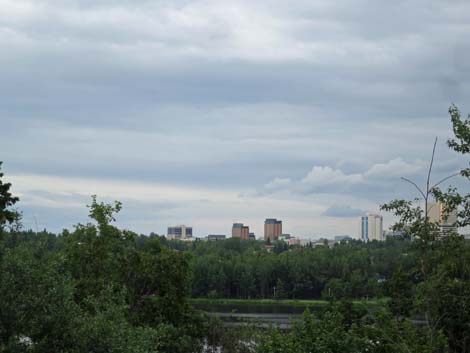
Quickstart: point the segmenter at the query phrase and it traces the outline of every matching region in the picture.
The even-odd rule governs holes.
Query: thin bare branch
[[[461,175],[461,171],[457,172],[444,178],[438,182],[430,188],[430,191],[434,189],[434,188],[438,186],[449,179],[450,179],[457,176]]]
[[[430,190],[429,186],[430,184],[430,179],[433,165],[435,154],[436,147],[438,138],[436,136],[434,143],[432,155],[429,167],[427,179],[426,186],[427,187],[426,194],[426,201],[429,194]]]
[[[423,197],[424,198],[426,198],[426,195],[424,193],[419,187],[416,183],[407,178],[403,177],[401,177],[401,179],[413,185],[419,192]]]

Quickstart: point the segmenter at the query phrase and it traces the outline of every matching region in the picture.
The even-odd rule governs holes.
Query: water
[[[307,306],[286,305],[270,304],[243,304],[239,303],[233,304],[216,304],[198,303],[193,305],[198,309],[204,311],[211,315],[218,317],[224,322],[225,326],[230,327],[248,324],[254,325],[258,327],[275,327],[283,329],[287,329],[291,328],[294,321],[300,319],[303,312],[307,309]],[[320,307],[310,306],[308,308],[312,311],[318,310]]]
[[[249,324],[262,328],[275,327],[283,329],[290,329],[295,321],[300,319],[303,312],[307,309],[314,313],[322,309],[324,305],[293,305],[272,303],[266,304],[231,303],[195,303],[194,306],[198,309],[206,312],[210,315],[215,316],[220,318],[226,327],[234,327]],[[428,324],[422,317],[417,316],[410,319],[412,323],[418,326]],[[378,308],[369,306],[368,311],[373,314]]]

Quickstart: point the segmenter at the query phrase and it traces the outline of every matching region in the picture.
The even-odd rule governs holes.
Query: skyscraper
[[[267,241],[272,241],[270,242],[277,240],[282,234],[282,221],[280,220],[269,218],[265,220],[264,227],[264,240]]]
[[[249,228],[249,227],[244,225],[243,223],[234,223],[232,227],[232,237],[237,238],[245,239],[249,239],[249,233],[250,235]]]
[[[370,214],[361,217],[361,221],[359,231],[359,239],[366,242],[374,240],[382,241],[384,240],[383,225],[383,216],[376,214]]]

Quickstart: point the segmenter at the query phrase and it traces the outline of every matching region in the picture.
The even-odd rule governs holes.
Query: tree
[[[191,273],[188,253],[172,250],[162,245],[158,237],[142,240],[135,233],[120,229],[111,224],[115,219],[115,214],[121,210],[121,203],[117,201],[112,204],[100,202],[93,195],[89,216],[98,223],[79,224],[72,233],[64,232],[66,257],[69,270],[76,285],[75,300],[81,307],[88,308],[85,314],[95,318],[96,313],[105,312],[104,316],[114,315],[110,325],[124,326],[133,332],[134,327],[143,327],[150,336],[164,334],[158,346],[165,352],[192,352],[197,350],[201,342],[200,318],[188,304],[189,289]],[[89,335],[100,335],[100,330],[105,330],[104,335],[109,331],[105,329],[105,322],[91,320],[92,325],[86,327],[91,330]],[[101,302],[108,303],[102,307],[97,312],[96,305]],[[120,334],[125,341],[128,337],[125,332]],[[114,334],[108,334],[120,342]],[[104,339],[103,343],[106,348],[108,344]],[[121,302],[112,301],[121,298]]]
[[[382,209],[394,212],[400,219],[394,228],[403,230],[413,237],[420,250],[420,265],[421,282],[417,287],[418,295],[414,304],[418,311],[424,313],[431,333],[430,339],[436,343],[442,330],[448,338],[451,352],[462,353],[470,351],[470,317],[468,313],[470,305],[470,255],[469,244],[455,233],[442,237],[439,231],[438,225],[429,221],[427,203],[429,197],[433,197],[444,205],[446,212],[457,211],[457,226],[465,226],[470,224],[470,194],[460,194],[455,187],[450,186],[446,192],[442,191],[439,186],[445,181],[459,175],[470,181],[470,168],[466,168],[443,179],[431,186],[430,180],[436,145],[435,141],[427,178],[425,189],[421,189],[417,184],[408,179],[402,178],[415,186],[425,201],[424,210],[410,201],[400,200],[395,200],[388,204],[382,206]],[[449,139],[447,143],[450,148],[463,155],[470,154],[470,117],[463,121],[457,107],[451,106],[449,110],[455,138]],[[396,300],[403,296],[399,292]],[[401,274],[395,274],[399,278]]]
[[[387,295],[391,298],[388,304],[390,311],[400,320],[409,316],[413,308],[413,300],[414,296],[413,289],[413,282],[411,278],[411,274],[404,271],[402,267],[399,267],[393,274],[389,281],[386,282],[386,289]]]
[[[283,283],[282,279],[278,278],[276,282],[276,286],[274,288],[274,299],[279,300],[286,299],[287,297],[287,295],[284,282]]]
[[[374,317],[369,317],[366,311],[352,313],[350,304],[334,303],[323,312],[314,315],[306,311],[300,321],[296,322],[290,331],[284,332],[273,330],[262,337],[256,351],[262,353],[360,353],[364,352],[375,353],[385,353],[408,352],[431,353],[444,352],[446,341],[441,334],[438,341],[432,342],[428,341],[429,331],[425,328],[419,328],[408,321],[398,322],[386,312],[377,312]]]
[[[273,252],[276,254],[280,254],[283,252],[288,250],[289,249],[289,245],[286,242],[282,240],[279,240],[274,242]]]
[[[109,227],[111,222],[115,222],[115,215],[121,211],[122,207],[122,203],[118,201],[114,201],[114,205],[101,202],[99,203],[96,195],[92,195],[92,204],[87,206],[90,210],[89,217],[95,220],[98,224],[99,229],[101,233],[106,233],[107,227]]]
[[[97,221],[97,226],[91,223],[84,224],[78,224],[75,228],[74,232],[64,232],[64,238],[66,245],[65,249],[68,260],[69,270],[76,282],[78,293],[77,298],[84,298],[90,295],[97,295],[105,288],[114,283],[119,282],[120,274],[120,267],[122,266],[127,246],[133,243],[133,232],[122,231],[110,224],[114,219],[115,213],[119,212],[121,208],[120,203],[116,201],[114,206],[107,204],[97,202],[96,196],[92,196],[92,203],[89,207],[90,211],[89,217]]]
[[[19,200],[19,198],[12,195],[10,191],[11,183],[3,183],[2,179],[4,175],[1,171],[1,167],[3,162],[0,161],[0,234],[6,224],[12,224],[19,221],[20,215],[18,211],[11,209]]]
[[[470,193],[464,194],[459,193],[455,187],[449,187],[446,193],[438,188],[434,188],[432,191],[435,198],[446,206],[445,208],[448,213],[455,210],[457,211],[457,225],[460,227],[464,227],[470,225]],[[453,104],[449,109],[449,113],[451,117],[455,138],[447,140],[449,148],[462,155],[466,155],[470,154],[470,114],[465,121],[461,118],[461,114],[458,108]],[[464,168],[457,173],[464,177],[468,181],[470,181],[470,162],[468,167]]]

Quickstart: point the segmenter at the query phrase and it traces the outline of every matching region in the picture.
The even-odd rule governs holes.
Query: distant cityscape
[[[313,240],[300,238],[283,232],[283,221],[275,218],[266,218],[264,222],[264,229],[263,240],[269,245],[276,241],[283,241],[290,245],[297,245],[302,246],[331,245],[343,241],[349,241],[355,239],[366,242],[373,241],[384,241],[389,237],[403,236],[403,231],[383,230],[383,216],[379,214],[369,213],[358,218],[358,232],[356,236],[350,235],[338,235],[333,237],[333,239],[323,238]],[[452,231],[456,230],[457,212],[446,213],[442,204],[438,202],[428,203],[428,215],[429,221],[437,225],[440,233],[444,235]],[[229,238],[226,234],[209,234],[204,237],[193,237],[193,227],[184,225],[168,226],[167,233],[167,238],[185,241],[205,240],[210,241],[221,240]],[[231,237],[246,240],[257,240],[256,235],[250,231],[250,226],[237,222],[232,224]]]

